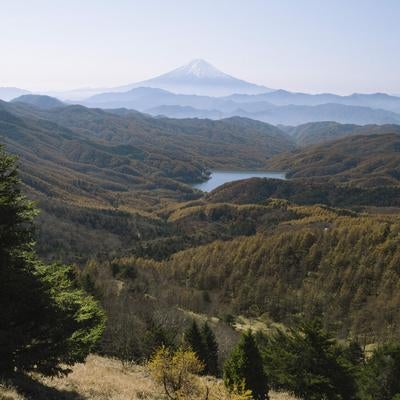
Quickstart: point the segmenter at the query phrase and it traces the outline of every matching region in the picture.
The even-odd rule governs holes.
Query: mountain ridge
[[[11,100],[12,103],[19,103],[17,102],[28,104],[35,106],[39,108],[48,109],[54,108],[61,107],[65,106],[66,104],[57,99],[57,98],[45,95],[26,94],[21,96],[20,96]]]
[[[140,87],[131,89],[126,92],[111,92],[99,94],[91,97],[80,103],[88,107],[98,107],[106,109],[119,108],[133,109],[150,114],[184,118],[188,117],[205,118],[226,118],[234,115],[261,121],[275,125],[279,124],[288,125],[297,125],[309,122],[326,121],[335,121],[341,123],[349,123],[362,125],[375,123],[382,124],[400,124],[400,115],[392,111],[364,106],[335,103],[327,103],[311,105],[274,104],[266,100],[269,96],[273,96],[275,92],[252,96],[246,95],[219,97],[177,94],[161,89]],[[234,101],[237,97],[250,99],[258,101],[238,102]],[[398,102],[400,108],[400,98],[392,98]]]

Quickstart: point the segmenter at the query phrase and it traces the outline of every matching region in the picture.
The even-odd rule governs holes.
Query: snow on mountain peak
[[[220,71],[212,65],[206,61],[201,59],[196,59],[183,66],[178,68],[170,73],[176,76],[193,76],[199,78],[218,78],[227,77],[227,74]]]

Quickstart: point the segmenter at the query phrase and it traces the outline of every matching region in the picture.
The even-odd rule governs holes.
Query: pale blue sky
[[[400,0],[158,0],[132,1],[116,0],[0,0],[0,86],[16,86],[36,90],[115,86],[143,80],[170,70],[195,58],[203,58],[225,72],[240,78],[274,88],[312,92],[331,92],[342,93],[383,91],[400,94]]]

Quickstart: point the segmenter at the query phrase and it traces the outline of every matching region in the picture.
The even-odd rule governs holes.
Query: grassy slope
[[[154,383],[143,366],[135,365],[123,367],[120,361],[93,355],[88,357],[86,363],[75,365],[71,374],[63,378],[48,379],[40,377],[21,385],[25,387],[18,391],[12,387],[0,386],[0,400],[85,400],[141,400],[145,399],[154,400],[162,398],[162,388]],[[270,400],[294,400],[294,398],[284,393],[270,393]],[[221,383],[211,378],[203,378],[204,383],[212,388]]]

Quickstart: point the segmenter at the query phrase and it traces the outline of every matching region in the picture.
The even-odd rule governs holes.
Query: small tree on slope
[[[264,370],[261,356],[253,335],[250,331],[244,334],[243,334],[238,344],[231,354],[224,367],[224,381],[227,387],[231,390],[233,390],[244,383],[246,389],[251,390],[253,398],[257,400],[261,400],[268,399],[268,393],[269,389],[268,384],[267,377]]]
[[[359,380],[359,398],[362,400],[400,400],[400,344],[387,344],[376,349],[371,357],[367,361],[361,373],[361,376]]]
[[[343,348],[324,330],[320,321],[303,322],[298,328],[294,328],[287,332],[279,331],[270,340],[263,352],[264,360],[267,372],[274,387],[291,392],[301,399],[314,400],[324,399],[329,400],[354,400],[356,390],[354,372],[354,366]]]
[[[202,335],[198,326],[197,321],[193,320],[189,328],[186,330],[184,338],[185,344],[189,346],[191,350],[195,353],[204,366],[206,365],[206,350]]]
[[[218,376],[219,372],[218,363],[218,346],[215,335],[207,323],[205,323],[202,329],[202,335],[206,352],[205,367],[207,374],[215,376]]]

